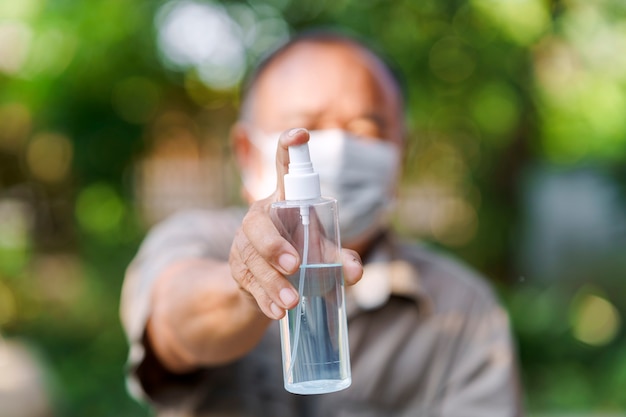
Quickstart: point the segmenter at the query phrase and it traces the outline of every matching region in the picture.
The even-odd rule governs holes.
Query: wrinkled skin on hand
[[[253,298],[262,312],[270,318],[279,319],[285,315],[285,310],[295,307],[298,301],[298,293],[284,276],[296,273],[301,261],[295,248],[282,237],[270,217],[270,207],[273,202],[284,200],[283,177],[287,172],[289,160],[288,151],[289,146],[302,144],[308,141],[309,135],[305,129],[292,129],[281,134],[278,143],[276,156],[277,178],[277,189],[270,197],[253,203],[236,235],[231,248],[229,263],[233,279],[238,283],[239,287]],[[362,275],[361,258],[354,250],[342,249],[342,262],[344,266],[344,278],[348,286],[356,283]]]

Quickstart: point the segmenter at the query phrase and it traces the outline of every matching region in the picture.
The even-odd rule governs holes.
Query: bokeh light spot
[[[542,0],[472,0],[472,4],[483,14],[492,20],[508,38],[520,45],[528,45],[532,43],[547,30],[550,24],[550,17],[546,3]]]
[[[285,21],[279,17],[266,17],[264,18],[258,19],[253,28],[249,33],[246,39],[246,43],[249,48],[249,52],[253,55],[258,57],[265,53],[275,45],[288,38],[289,34],[289,28]]]
[[[110,186],[104,183],[98,183],[89,186],[82,190],[78,197],[76,205],[76,217],[81,227],[88,232],[99,235],[106,235],[118,229],[124,216],[126,209],[123,201],[120,195]]]
[[[582,73],[580,67],[581,61],[571,46],[564,42],[555,38],[549,37],[540,42],[534,50],[534,69],[539,85],[552,99],[567,102],[571,93],[573,86],[578,84]]]
[[[620,328],[621,322],[619,313],[612,303],[603,296],[593,293],[597,291],[584,286],[578,293],[572,302],[570,318],[574,337],[584,343],[594,346],[601,346],[610,343],[616,336]]]
[[[16,153],[21,150],[31,129],[32,123],[32,115],[29,109],[21,103],[9,103],[0,107],[0,149],[14,153]]]
[[[57,76],[63,72],[69,65],[74,57],[78,44],[78,42],[75,37],[57,28],[54,28],[43,32],[34,37],[32,44],[31,51],[22,71],[22,75],[26,78],[33,78],[42,75],[53,77]]]
[[[511,137],[511,135],[507,135],[516,125],[519,119],[519,106],[515,92],[507,86],[501,83],[491,83],[481,89],[476,95],[473,101],[472,111],[474,118],[488,139],[492,139],[498,145],[506,145]]]
[[[596,78],[581,91],[579,101],[579,107],[581,114],[589,123],[592,129],[598,132],[598,134],[608,138],[625,136],[626,132],[625,113],[626,115],[626,99],[620,85],[616,83]],[[618,144],[625,142],[625,139],[621,139]]]
[[[55,133],[42,133],[35,136],[28,145],[26,156],[27,164],[30,171],[37,179],[51,183],[56,183],[65,179],[70,171],[73,153],[73,148],[71,142],[66,136]]]
[[[0,19],[27,19],[31,18],[39,12],[41,8],[43,0],[21,0],[17,1],[0,1]]]
[[[45,382],[48,376],[45,365],[29,346],[14,339],[0,340],[0,393],[2,397],[2,417],[52,416],[51,407],[50,393]]]
[[[217,89],[227,89],[232,87],[240,81],[244,74],[246,62],[246,55],[240,27],[226,12],[222,6],[214,3],[204,3],[189,1],[174,1],[165,4],[160,10],[157,16],[158,43],[160,51],[166,63],[175,68],[183,70],[193,68],[198,72],[200,78],[210,86]]]
[[[567,311],[561,307],[561,295],[555,287],[546,288],[544,289],[532,286],[525,285],[516,289],[512,297],[510,307],[512,316],[519,319],[515,324],[516,330],[521,334],[540,338],[552,334],[552,335],[567,331],[566,322],[567,317],[562,317],[562,311]]]
[[[21,22],[12,22],[8,21],[0,23],[0,71],[8,75],[17,75],[22,68],[28,56],[33,35],[31,29],[25,24]]]

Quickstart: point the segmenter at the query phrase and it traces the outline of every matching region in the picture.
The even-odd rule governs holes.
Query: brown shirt
[[[130,344],[128,383],[131,393],[152,403],[162,416],[386,416],[509,417],[522,415],[516,360],[507,316],[483,279],[455,261],[418,245],[402,245],[387,236],[379,241],[366,262],[363,280],[347,290],[347,303],[352,372],[352,385],[346,390],[327,395],[304,396],[291,394],[283,389],[280,338],[277,323],[272,324],[259,345],[245,357],[231,364],[183,375],[171,374],[161,366],[144,339],[145,326],[150,310],[149,300],[152,283],[163,269],[178,259],[197,257],[227,260],[231,242],[245,212],[237,209],[218,211],[193,211],[177,215],[157,227],[150,233],[128,271],[122,293],[121,316]]]

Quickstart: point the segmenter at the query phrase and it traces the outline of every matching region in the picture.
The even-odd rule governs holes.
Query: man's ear
[[[238,121],[230,128],[230,139],[233,152],[239,171],[249,168],[252,156],[251,153],[251,145],[246,128],[242,122]]]
[[[230,140],[233,153],[237,167],[242,179],[246,176],[246,172],[249,172],[251,168],[255,166],[253,163],[254,159],[254,151],[253,146],[249,138],[247,130],[243,122],[238,121],[230,128]],[[254,199],[248,192],[245,186],[242,186],[241,191],[241,197],[250,204]]]

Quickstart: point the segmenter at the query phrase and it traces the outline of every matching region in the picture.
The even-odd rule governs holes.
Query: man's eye
[[[355,135],[370,138],[382,138],[383,136],[380,125],[373,120],[364,118],[354,120],[347,124],[346,129]]]

